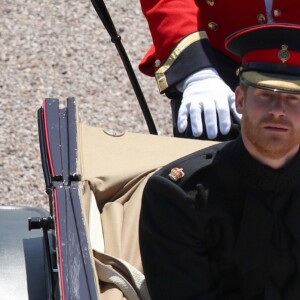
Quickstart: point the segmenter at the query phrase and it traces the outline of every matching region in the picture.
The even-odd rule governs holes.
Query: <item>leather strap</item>
[[[99,279],[104,282],[111,283],[115,284],[124,294],[127,300],[151,300],[146,283],[144,274],[125,261],[121,259],[102,253],[93,250],[96,270]]]

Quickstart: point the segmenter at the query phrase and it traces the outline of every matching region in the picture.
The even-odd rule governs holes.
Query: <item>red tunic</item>
[[[264,0],[169,0],[141,0],[142,9],[148,21],[153,40],[153,45],[145,56],[140,65],[140,70],[147,75],[154,76],[158,68],[164,64],[176,45],[185,37],[194,32],[201,31],[206,31],[209,41],[213,49],[217,49],[229,56],[230,55],[224,47],[224,40],[231,34],[240,29],[247,27],[269,22],[291,23],[300,24],[300,18],[299,14],[300,0],[273,0],[273,7],[271,13],[271,18],[268,19]],[[239,62],[236,57],[230,56],[236,61]]]

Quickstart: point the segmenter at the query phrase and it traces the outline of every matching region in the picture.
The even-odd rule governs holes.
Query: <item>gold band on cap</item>
[[[294,94],[292,93],[299,94],[300,92],[300,78],[298,77],[279,74],[264,74],[254,71],[244,71],[241,76],[241,81],[247,81],[245,82],[254,87],[281,91],[279,92],[284,92]]]

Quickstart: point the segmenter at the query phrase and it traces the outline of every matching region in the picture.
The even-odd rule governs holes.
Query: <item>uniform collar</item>
[[[286,165],[279,169],[274,169],[263,164],[251,156],[245,147],[241,136],[224,148],[224,154],[230,156],[230,165],[237,173],[242,174],[242,179],[247,185],[250,184],[256,187],[260,190],[283,192],[293,187],[298,182],[300,182],[300,153],[298,152],[296,156]]]

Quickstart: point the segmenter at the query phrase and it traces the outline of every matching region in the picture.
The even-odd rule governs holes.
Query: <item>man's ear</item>
[[[238,86],[235,91],[235,95],[236,109],[238,113],[243,114],[244,110],[245,101],[246,93],[245,89],[240,86]]]

